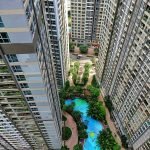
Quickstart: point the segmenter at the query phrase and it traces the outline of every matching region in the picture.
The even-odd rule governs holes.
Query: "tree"
[[[72,74],[72,78],[75,85],[76,84],[78,72],[80,64],[79,62],[75,62],[73,66],[71,67],[70,72]]]
[[[65,84],[65,89],[67,90],[70,86],[70,82],[67,80]]]
[[[68,127],[63,127],[62,130],[62,138],[63,140],[67,140],[71,137],[72,133],[71,129]]]
[[[80,45],[79,49],[80,47],[80,51],[82,54],[86,54],[88,50],[88,46],[84,45]]]
[[[78,144],[74,146],[73,150],[83,150],[83,148],[81,144]]]
[[[68,146],[63,146],[62,145],[61,150],[68,150],[70,149],[66,147]]]
[[[123,147],[127,149],[128,148],[127,137],[125,135],[121,135],[121,139]]]
[[[80,120],[81,118],[81,112],[79,111],[73,111],[72,114],[73,117],[76,122]]]
[[[105,120],[106,112],[105,108],[102,103],[103,102],[101,102],[97,101],[99,102],[94,103],[96,102],[91,102],[89,106],[88,113],[88,115],[94,118],[94,119],[104,121]]]
[[[73,112],[74,106],[76,104],[72,103],[71,105],[63,105],[63,106],[62,110],[67,112],[71,114]]]
[[[92,57],[91,60],[94,65],[96,64],[96,58],[94,57]]]
[[[95,48],[94,51],[96,56],[98,56],[99,50],[99,48]]]
[[[88,134],[87,134],[86,130],[79,130],[78,133],[79,139],[84,139],[88,138]]]
[[[99,85],[96,79],[96,77],[97,76],[93,75],[92,83],[91,83],[93,87],[98,88],[99,88]]]
[[[82,79],[83,84],[85,85],[87,83],[89,76],[89,70],[91,66],[89,63],[86,63],[84,66],[84,71]]]
[[[111,113],[113,109],[113,105],[111,99],[110,101],[110,96],[107,96],[103,99],[105,99],[105,103],[107,108],[108,108],[109,112]]]
[[[98,97],[100,92],[99,93],[100,89],[98,88],[96,88],[91,85],[89,85],[88,87],[87,85],[87,89],[91,92],[90,93],[93,98]]]
[[[66,121],[67,119],[63,114],[62,119],[62,121]]]
[[[70,52],[74,52],[75,45],[74,44],[70,42],[69,45],[69,50]]]
[[[100,145],[102,150],[120,150],[121,148],[117,143],[112,135],[112,134],[109,128],[106,129],[101,131],[100,132],[98,136],[98,141],[97,141],[99,145]]]
[[[61,90],[60,88],[59,96],[60,98],[65,99],[66,97],[66,91],[63,87]]]

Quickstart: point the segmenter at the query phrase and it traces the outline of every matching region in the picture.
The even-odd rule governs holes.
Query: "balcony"
[[[0,74],[3,73],[9,73],[9,71],[7,67],[5,66],[0,66]]]

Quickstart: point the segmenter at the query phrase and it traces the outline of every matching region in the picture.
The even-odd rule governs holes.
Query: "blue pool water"
[[[97,137],[99,133],[103,128],[102,124],[98,121],[88,116],[87,117],[87,112],[89,104],[86,101],[79,98],[75,98],[74,100],[66,100],[65,103],[67,105],[69,105],[74,102],[75,104],[74,110],[82,112],[82,120],[87,126],[87,130],[86,130],[88,134],[88,138],[85,141],[83,147],[84,150],[100,150],[100,146],[97,143]]]

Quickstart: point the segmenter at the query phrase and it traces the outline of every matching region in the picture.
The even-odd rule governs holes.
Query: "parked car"
[[[79,55],[78,54],[77,59],[79,59],[83,56],[81,55]]]

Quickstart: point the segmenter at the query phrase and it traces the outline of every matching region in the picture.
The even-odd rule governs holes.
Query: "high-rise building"
[[[105,38],[105,42],[109,37],[110,31],[112,27],[112,23],[114,18],[114,15],[116,7],[116,1],[114,0],[89,0],[71,0],[71,7],[72,27],[71,38],[73,42],[81,43],[86,44],[94,43],[105,44],[103,41]]]
[[[114,14],[114,21],[109,39],[103,42],[108,42],[107,47],[103,49],[103,47],[100,48],[99,59],[97,66],[97,78],[102,88],[102,92],[105,96],[109,95],[114,107],[113,114],[117,128],[121,135],[125,135],[127,137],[129,146],[136,150],[150,150],[150,2],[147,0],[119,0],[117,4],[116,10]]]
[[[67,1],[65,0],[55,1],[57,0],[44,0],[45,2],[45,7],[46,21],[49,39],[51,44],[52,54],[54,62],[56,73],[57,84],[59,89],[63,86],[66,80],[69,67],[69,34],[68,29],[67,6]]]
[[[61,114],[58,91],[58,87],[60,87],[64,84],[67,72],[66,67],[68,63],[67,57],[68,55],[68,39],[66,22],[64,22],[65,14],[66,13],[64,9],[65,1],[57,1],[49,0],[45,1],[37,0],[1,0],[0,3],[0,106],[0,139],[1,137],[0,144],[4,146],[9,145],[13,149],[61,149]]]

